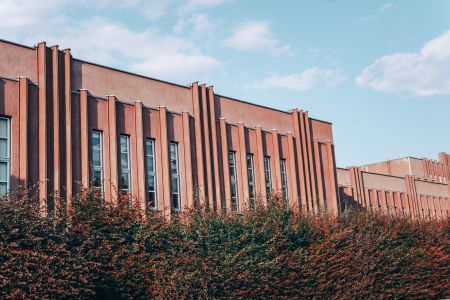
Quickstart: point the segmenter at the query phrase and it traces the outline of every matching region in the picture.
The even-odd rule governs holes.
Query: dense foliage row
[[[107,206],[91,191],[73,200],[72,210],[68,215],[56,212],[47,217],[40,217],[38,205],[25,195],[0,200],[0,298],[33,298],[37,299],[60,298],[144,299],[149,298],[428,298],[437,299],[450,295],[449,276],[448,221],[435,222],[392,219],[361,212],[346,213],[337,218],[329,216],[313,217],[297,212],[287,211],[277,199],[270,202],[267,208],[258,207],[256,212],[233,215],[220,215],[199,210],[191,213],[182,220],[167,221],[155,214],[141,216],[127,205]]]

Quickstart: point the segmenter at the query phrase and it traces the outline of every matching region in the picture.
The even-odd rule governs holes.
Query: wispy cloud
[[[178,34],[185,32],[189,27],[195,33],[204,33],[214,31],[216,28],[216,23],[210,19],[208,15],[204,13],[196,13],[187,18],[180,18],[173,28],[173,31]]]
[[[224,40],[223,45],[227,47],[245,51],[250,51],[267,52],[273,55],[280,55],[289,53],[291,47],[287,44],[282,44],[275,36],[270,27],[270,23],[266,21],[248,21],[239,25],[232,30],[232,34]]]
[[[184,4],[180,7],[180,12],[185,13],[195,11],[201,9],[209,8],[214,7],[231,1],[233,0],[186,0]]]
[[[391,9],[394,5],[393,3],[385,3],[377,9],[374,13],[358,18],[355,22],[357,23],[361,23],[369,21],[375,19],[381,15],[382,14]]]
[[[198,44],[186,37],[162,32],[155,26],[150,26],[142,30],[132,28],[125,24],[108,18],[95,16],[83,19],[73,18],[63,13],[65,5],[71,5],[68,0],[52,0],[41,2],[30,0],[25,0],[18,3],[12,0],[0,0],[0,18],[2,22],[0,29],[1,37],[29,44],[44,40],[51,44],[59,44],[61,48],[71,47],[74,55],[80,58],[129,70],[164,79],[185,82],[189,82],[209,74],[223,67],[223,63],[216,58],[203,52]],[[194,27],[203,28],[209,26],[207,18],[199,15],[194,20]],[[140,0],[129,1],[122,5],[143,5]],[[83,0],[75,5],[87,5]]]
[[[450,94],[450,31],[447,32],[433,39],[425,44],[418,52],[406,53],[396,53],[378,58],[370,65],[363,70],[360,75],[355,78],[355,83],[361,87],[367,87],[375,90],[393,94],[404,94],[412,96],[428,96]]]
[[[337,86],[345,80],[345,76],[340,70],[324,69],[313,67],[302,72],[285,75],[274,73],[270,74],[264,78],[248,85],[247,88],[256,89],[264,89],[277,88],[295,91],[307,91],[319,86],[326,87],[328,88]]]

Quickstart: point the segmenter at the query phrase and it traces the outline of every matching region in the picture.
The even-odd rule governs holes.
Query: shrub
[[[418,298],[440,299],[449,295],[448,269],[448,221],[417,221],[406,219],[396,219],[364,212],[347,212],[337,217],[325,215],[315,217],[301,212],[286,210],[283,198],[274,197],[266,207],[258,206],[255,211],[246,211],[241,214],[216,213],[200,208],[167,220],[157,213],[142,215],[139,210],[128,206],[128,199],[121,199],[116,206],[105,204],[95,191],[85,191],[72,200],[71,208],[67,214],[57,210],[45,217],[40,215],[38,204],[23,193],[20,197],[11,197],[0,200],[0,298],[86,298],[109,299],[190,298]]]

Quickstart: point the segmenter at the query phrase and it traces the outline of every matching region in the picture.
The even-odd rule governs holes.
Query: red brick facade
[[[39,195],[43,209],[51,208],[51,195],[57,193],[69,198],[80,190],[80,186],[88,186],[100,182],[106,201],[115,201],[120,190],[127,190],[140,201],[143,209],[155,198],[151,205],[167,215],[193,207],[197,191],[200,200],[215,210],[224,208],[241,210],[254,202],[256,198],[265,200],[268,192],[286,192],[290,206],[314,212],[325,209],[337,213],[338,199],[332,127],[330,123],[310,118],[308,112],[296,109],[286,112],[260,106],[216,94],[212,86],[194,83],[189,86],[182,86],[98,65],[73,58],[69,49],[60,51],[57,46],[48,47],[43,42],[34,47],[28,47],[0,40],[0,115],[10,123],[9,189],[14,189],[22,183],[39,185]]]

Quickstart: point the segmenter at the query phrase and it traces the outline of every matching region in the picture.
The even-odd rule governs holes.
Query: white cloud
[[[363,70],[355,79],[355,83],[359,86],[364,87],[368,87],[375,90],[393,94],[402,94],[416,96],[426,96],[450,94],[450,31],[447,32],[433,39],[425,44],[418,52],[408,53],[396,53],[378,58],[370,65]]]
[[[261,80],[249,85],[248,88],[259,89],[278,88],[295,91],[305,91],[310,90],[318,86],[333,87],[338,85],[346,79],[343,73],[337,70],[327,69],[321,69],[317,67],[312,67],[300,73],[296,73],[287,75],[282,75],[275,73],[269,75]]]
[[[385,3],[376,10],[376,12],[365,16],[361,17],[356,20],[356,23],[360,23],[364,22],[369,21],[376,18],[382,14],[383,13],[391,9],[394,5],[393,3]]]
[[[50,13],[57,11],[69,2],[66,0],[48,0],[44,1],[26,0],[0,0],[0,15],[1,25],[5,30],[9,28],[21,28],[34,25],[43,19],[46,19]]]
[[[193,14],[190,18],[186,19],[181,17],[175,25],[173,29],[174,33],[180,34],[187,30],[187,27],[191,27],[195,33],[205,33],[213,31],[216,27],[216,23],[211,20],[207,14],[199,13],[201,14]]]
[[[190,12],[196,10],[207,8],[209,8],[220,5],[227,2],[229,2],[232,0],[186,0],[186,2],[181,7],[181,12]]]
[[[56,35],[56,39],[69,46],[72,41],[77,40],[77,47],[72,47],[74,55],[85,59],[104,64],[120,65],[123,61],[127,61],[129,68],[133,71],[160,78],[174,80],[193,81],[198,76],[206,74],[220,67],[222,63],[216,59],[201,52],[192,41],[179,37],[161,34],[158,30],[150,29],[143,31],[133,31],[123,25],[104,18],[93,18],[75,27],[71,27]]]
[[[280,55],[288,53],[290,50],[290,45],[282,45],[280,41],[275,37],[270,28],[270,23],[263,21],[247,21],[234,28],[230,37],[227,38],[223,43],[224,46],[245,51],[255,51],[268,52],[274,55]]]
[[[383,5],[377,10],[380,12],[386,11],[387,10],[393,7],[393,4],[391,3],[387,3]]]
[[[31,45],[41,41],[47,41],[49,45],[58,44],[61,48],[70,47],[74,56],[78,58],[133,71],[167,80],[173,80],[183,82],[190,82],[221,68],[223,64],[217,59],[202,52],[199,45],[186,37],[163,33],[155,27],[149,27],[143,30],[135,29],[111,19],[99,17],[90,17],[83,19],[77,17],[71,18],[65,11],[66,5],[72,5],[66,0],[49,0],[45,1],[25,0],[0,0],[0,17],[2,24],[0,28],[0,37]],[[198,16],[193,24],[199,28],[209,28],[208,17]],[[128,0],[121,4],[128,7],[143,5],[143,0]],[[117,0],[104,0],[104,4],[98,3],[94,9],[100,9],[109,2]],[[81,0],[74,5],[88,5],[88,0]]]

